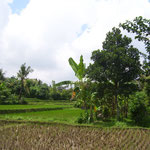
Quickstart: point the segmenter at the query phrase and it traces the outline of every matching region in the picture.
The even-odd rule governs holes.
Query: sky
[[[114,27],[118,27],[119,23],[124,22],[127,20],[133,20],[137,16],[142,16],[148,19],[150,18],[150,4],[149,0],[0,0],[0,66],[6,74],[7,77],[16,76],[21,64],[25,63],[29,66],[35,71],[28,76],[31,78],[36,78],[50,84],[53,79],[57,82],[65,80],[77,80],[73,71],[69,65],[68,60],[70,56],[77,62],[79,62],[80,55],[82,54],[87,67],[89,63],[92,51],[102,48],[102,43],[105,39],[107,33]],[[133,43],[140,51],[145,52],[143,44],[134,40]],[[123,34],[127,34],[128,36],[133,37],[133,34],[128,34],[123,30]]]
[[[11,6],[11,10],[13,14],[16,13],[16,14],[20,14],[21,11],[25,8],[26,8],[26,7],[30,0],[14,0],[10,3],[9,4],[10,8]]]

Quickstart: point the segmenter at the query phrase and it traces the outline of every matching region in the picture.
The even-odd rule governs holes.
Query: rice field
[[[0,122],[0,149],[9,150],[42,150],[40,149],[47,150],[72,150],[70,149],[77,150],[150,150],[150,130],[141,128],[135,129],[105,128],[96,128],[88,127],[74,126],[54,124],[49,125],[33,124],[10,124],[4,122]]]
[[[60,122],[74,124],[77,119],[80,115],[81,112],[83,112],[83,110],[76,108],[66,108],[68,109],[49,110],[45,111],[41,111],[21,113],[16,113],[4,114],[0,114],[0,119],[3,120],[17,120],[28,121],[32,121],[49,122]]]
[[[73,103],[72,102],[64,101],[66,102],[62,101],[62,102],[57,101],[59,102],[48,101],[40,102],[42,101],[36,102],[30,101],[28,105],[0,105],[0,114],[5,114],[18,113],[33,112],[45,111],[54,110],[60,110],[66,108],[71,108],[73,107]]]
[[[136,128],[128,128],[123,128],[123,124],[119,124],[117,125],[112,122],[99,122],[89,126],[81,126],[75,122],[79,116],[84,110],[72,107],[74,106],[70,103],[59,103],[61,102],[53,103],[52,102],[47,104],[43,103],[41,104],[37,103],[28,105],[6,105],[0,106],[0,150],[150,150],[150,129]],[[106,128],[107,124],[112,128]],[[121,128],[113,128],[118,126]],[[103,126],[105,128],[99,128]]]

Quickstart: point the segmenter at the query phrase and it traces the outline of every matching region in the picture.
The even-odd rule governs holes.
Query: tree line
[[[25,63],[21,65],[20,69],[17,74],[17,77],[13,76],[9,78],[4,76],[6,75],[5,74],[1,68],[0,71],[0,104],[25,104],[27,103],[24,98],[36,98],[46,100],[50,99],[55,100],[63,100],[70,99],[71,95],[71,89],[66,86],[56,86],[55,81],[52,81],[52,85],[47,85],[49,84],[44,83],[40,80],[36,79],[31,79],[27,78],[29,74],[33,72],[33,69],[29,66],[27,67]]]

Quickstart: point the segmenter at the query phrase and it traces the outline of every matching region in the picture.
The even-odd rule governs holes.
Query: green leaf
[[[74,71],[75,73],[76,75],[78,71],[78,66],[76,62],[71,58],[68,59],[70,60],[68,60],[70,65]]]
[[[80,58],[80,62],[78,66],[78,70],[77,75],[80,81],[81,80],[82,80],[85,74],[85,64],[83,62],[83,56],[81,54]]]

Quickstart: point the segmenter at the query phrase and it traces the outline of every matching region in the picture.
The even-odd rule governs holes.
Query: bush
[[[53,100],[61,100],[61,94],[59,93],[53,93],[50,95]]]
[[[79,108],[83,108],[84,105],[83,100],[79,99],[74,103],[74,107]]]
[[[150,107],[150,76],[148,76],[147,78],[146,76],[145,83],[145,89],[144,87],[145,91],[146,95],[147,95],[148,104]]]
[[[8,103],[6,102],[10,95],[10,90],[6,87],[5,83],[1,83],[0,86],[0,104],[3,104]]]
[[[96,113],[95,112],[96,116],[96,119],[99,120],[103,120],[103,121],[107,120],[110,116],[110,111],[108,107],[106,106],[100,106],[102,107],[98,107]]]
[[[109,118],[110,116],[110,111],[108,107],[106,106],[103,107],[103,113],[102,111],[103,118],[104,120]]]
[[[131,96],[130,98],[129,109],[130,116],[133,121],[138,125],[142,125],[145,119],[147,114],[147,110],[146,105],[144,99],[145,101],[145,94],[142,92],[137,92],[136,94]]]
[[[89,123],[93,122],[93,118],[92,120],[90,114],[88,111],[84,111],[86,112],[80,114],[80,116],[77,120],[77,123],[81,123],[79,124],[85,123]]]
[[[21,100],[19,104],[25,105],[29,103],[28,102],[24,100]]]

